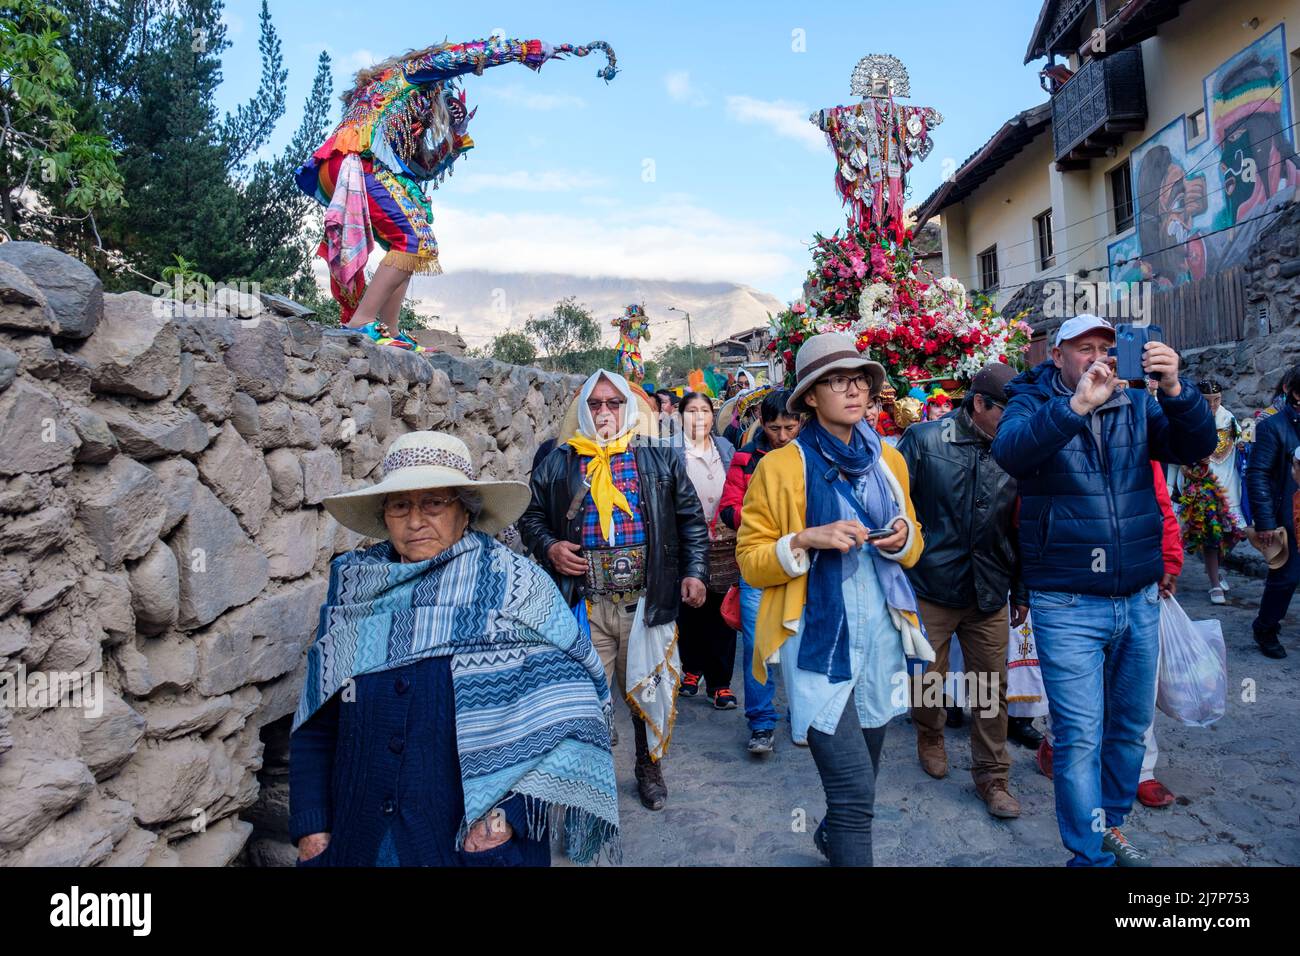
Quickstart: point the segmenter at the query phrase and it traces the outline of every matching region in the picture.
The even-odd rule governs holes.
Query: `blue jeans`
[[[828,843],[831,866],[868,867],[873,866],[872,845],[875,786],[887,726],[861,728],[855,701],[851,695],[837,723],[835,734],[827,734],[813,727],[809,728],[808,743],[826,795],[827,812],[822,824]]]
[[[766,684],[759,683],[753,676],[752,671],[756,624],[762,592],[741,580],[739,584],[739,591],[742,625],[744,696],[745,715],[751,732],[775,729],[778,715],[774,705],[775,687],[775,676],[769,666]]]
[[[1053,591],[1030,591],[1030,607],[1055,741],[1053,759],[1056,812],[1063,844],[1073,855],[1069,866],[1114,866],[1114,855],[1102,850],[1103,830],[1121,825],[1135,798],[1145,750],[1144,735],[1153,720],[1159,641],[1159,606],[1157,585],[1152,584],[1130,596],[1113,598]]]

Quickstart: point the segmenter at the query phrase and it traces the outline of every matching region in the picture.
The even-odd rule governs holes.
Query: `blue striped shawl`
[[[565,826],[567,854],[577,863],[589,862],[603,849],[610,858],[619,856],[617,795],[609,735],[613,708],[600,659],[549,577],[541,568],[478,531],[468,531],[460,541],[430,561],[402,563],[388,542],[341,555],[332,562],[327,600],[321,610],[317,636],[307,654],[307,672],[293,726],[294,731],[355,676],[392,669],[427,657],[450,655],[465,812],[457,845],[473,822],[516,793],[526,797],[530,839],[544,839],[548,823]]]

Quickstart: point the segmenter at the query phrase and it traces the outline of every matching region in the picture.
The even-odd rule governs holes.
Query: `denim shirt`
[[[826,675],[802,669],[797,664],[804,623],[802,616],[795,634],[788,638],[781,652],[794,740],[805,740],[809,726],[828,734],[834,734],[851,692],[854,696],[861,728],[882,727],[894,717],[907,712],[907,667],[901,636],[890,615],[875,567],[875,559],[865,550],[875,545],[867,544],[843,557],[846,574],[842,587],[848,630],[852,679],[833,684]],[[858,520],[847,502],[840,500],[841,518]],[[854,492],[860,501],[864,500],[865,477],[854,481]]]

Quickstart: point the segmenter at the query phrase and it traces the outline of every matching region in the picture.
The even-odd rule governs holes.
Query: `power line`
[[[1101,243],[1109,243],[1117,240],[1117,237],[1113,238],[1109,234],[1103,238],[1094,239],[1056,252],[1053,254],[1059,256],[1072,251],[1082,249],[1090,249],[1095,247]],[[1293,161],[1294,157],[1284,157],[1264,167],[1262,171],[1268,171],[1283,163]],[[1227,187],[1223,186],[1212,190],[1207,190],[1205,195],[1208,197],[1225,191]],[[1008,270],[1020,268],[1033,263],[1033,259],[1008,267]],[[968,285],[976,279],[975,275],[969,276],[953,276],[956,278],[969,280],[963,283]],[[1072,259],[1066,262],[1067,265],[1081,257],[1077,255]],[[1108,209],[1102,213],[1097,215],[1104,215],[1112,211]],[[1080,221],[1074,225],[1089,221],[1086,219]],[[1236,224],[1242,226],[1245,222]],[[1300,187],[1300,183],[1298,183],[1296,187]],[[1013,248],[1013,246],[1009,246],[1005,248]],[[1095,216],[1089,218],[1098,218]],[[1294,126],[1299,124],[1291,124]]]
[[[1282,89],[1286,83],[1300,71],[1300,64],[1278,83],[1266,96],[1260,98],[1255,107],[1244,119],[1252,117],[1271,99],[1273,94]],[[1189,177],[1199,169],[1202,163],[1215,154],[1215,148],[1222,146],[1226,138],[1214,142],[1213,146],[1197,164],[1185,172],[1185,177]],[[1069,229],[1109,214],[1111,210],[1109,208],[1091,216],[1067,224],[1062,228]],[[1158,187],[1145,193],[1134,194],[1135,208],[1140,208],[1141,200],[1160,191],[1164,187]],[[1009,249],[1037,242],[1036,237],[1004,247]],[[1270,134],[1269,139],[1295,127],[1298,123],[1294,122],[1279,129],[1277,133]]]

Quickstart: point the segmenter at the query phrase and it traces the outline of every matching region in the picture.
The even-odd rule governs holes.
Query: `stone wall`
[[[525,477],[538,441],[555,433],[575,381],[535,370],[376,346],[363,336],[265,312],[255,299],[223,295],[221,314],[191,315],[174,303],[137,293],[105,294],[91,269],[60,253],[32,243],[0,243],[0,694],[0,773],[0,865],[212,865],[289,862],[284,836],[287,731],[332,557],[361,543],[322,510],[323,497],[374,482],[384,449],[398,435],[417,429],[447,429],[465,440],[482,472],[499,477]],[[56,671],[69,678],[57,700],[37,698],[38,682]],[[256,823],[264,836],[256,853],[244,851]],[[14,697],[19,674],[27,677],[23,699]],[[266,741],[274,751],[263,769]]]

